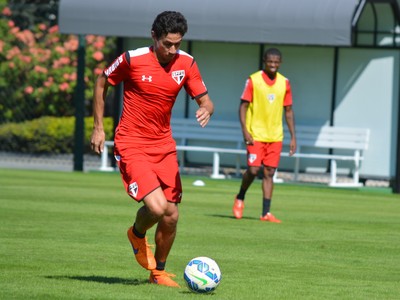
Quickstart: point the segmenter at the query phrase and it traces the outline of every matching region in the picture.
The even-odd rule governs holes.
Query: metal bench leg
[[[331,162],[331,172],[330,185],[334,186],[335,184],[336,186],[337,180],[337,164],[336,160],[332,159]]]
[[[273,177],[273,182],[276,183],[282,183],[285,181],[281,178],[278,178],[278,169],[276,169]]]
[[[104,145],[104,148],[102,153],[101,154],[101,162],[100,171],[112,171],[113,169],[112,167],[108,167],[108,146],[106,145]]]
[[[298,181],[298,178],[300,166],[300,159],[299,157],[295,157],[295,161],[294,176],[294,181]]]
[[[211,178],[216,179],[224,179],[225,177],[224,175],[219,173],[220,165],[220,157],[218,152],[214,152],[213,157],[213,171],[211,177]]]
[[[181,150],[179,154],[179,164],[180,172],[183,173],[185,165],[184,156],[184,150]]]
[[[240,169],[241,171],[240,166],[240,156],[238,153],[236,160],[236,176],[238,176],[238,178],[241,174]]]
[[[353,176],[354,184],[357,185],[359,184],[359,176],[360,158],[360,151],[356,150],[355,153],[355,162],[354,160],[355,166]]]

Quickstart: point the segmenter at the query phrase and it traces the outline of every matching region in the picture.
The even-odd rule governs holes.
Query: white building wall
[[[338,126],[348,126],[370,128],[370,139],[369,148],[365,153],[365,160],[362,165],[361,174],[386,177],[395,175],[395,160],[397,141],[396,137],[397,128],[399,93],[399,76],[398,72],[399,60],[399,51],[363,49],[342,49],[340,53],[338,88],[334,118],[334,124]]]

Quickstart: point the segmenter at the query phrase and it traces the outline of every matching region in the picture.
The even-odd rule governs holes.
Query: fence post
[[[84,122],[85,84],[84,80],[85,64],[85,35],[79,35],[78,57],[77,74],[77,81],[75,95],[74,99],[75,109],[75,121],[74,144],[74,171],[83,171],[83,167],[84,137]]]

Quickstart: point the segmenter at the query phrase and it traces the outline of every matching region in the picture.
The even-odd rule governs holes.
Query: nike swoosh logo
[[[135,249],[136,248],[132,247],[133,249],[133,251],[135,255],[139,252],[139,248]]]
[[[203,284],[204,286],[207,282],[207,280],[199,277],[192,274],[193,277],[201,281]]]

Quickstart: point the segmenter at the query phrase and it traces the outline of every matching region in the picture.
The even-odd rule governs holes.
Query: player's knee
[[[265,167],[264,170],[264,177],[268,178],[272,178],[274,176],[276,169],[277,168],[269,167]]]
[[[248,168],[248,171],[251,176],[257,176],[259,172],[260,168],[261,167],[252,167]]]
[[[151,214],[154,219],[158,220],[164,217],[164,216],[167,212],[167,204],[162,201],[156,201],[154,202],[146,203],[146,207],[149,214]]]

